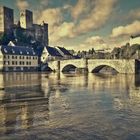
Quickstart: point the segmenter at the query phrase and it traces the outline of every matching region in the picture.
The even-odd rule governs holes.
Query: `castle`
[[[16,37],[16,31],[19,26],[21,31],[22,29],[22,33],[28,37],[29,37],[33,40],[39,41],[40,42],[44,45],[48,45],[49,44],[48,33],[48,24],[43,22],[39,25],[40,24],[34,24],[33,21],[33,13],[30,11],[25,9],[20,11],[20,19],[18,24],[16,26],[14,23],[14,10],[6,7],[4,6],[0,6],[0,33],[5,33],[3,32],[10,34],[12,31]]]
[[[46,66],[47,61],[58,59],[70,59],[74,58],[65,48],[59,47],[52,47],[48,46],[49,42],[48,35],[48,24],[43,22],[41,25],[35,24],[33,22],[33,13],[30,11],[25,9],[20,11],[20,19],[17,25],[14,24],[14,10],[3,6],[0,6],[0,34],[8,36],[8,37],[9,38],[5,37],[8,42],[1,43],[0,46],[0,71],[36,71],[41,70],[44,65]]]

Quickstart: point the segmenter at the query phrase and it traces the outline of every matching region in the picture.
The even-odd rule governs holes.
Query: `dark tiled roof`
[[[33,48],[26,47],[14,46],[1,46],[1,48],[0,48],[3,54],[16,55],[25,55],[34,56],[38,55],[33,49]]]
[[[46,48],[48,51],[48,52],[51,56],[55,56],[62,57],[62,55],[58,52],[56,48],[51,47],[47,46]]]
[[[57,47],[65,54],[63,55],[67,55],[72,56],[70,52],[64,48],[60,47]]]

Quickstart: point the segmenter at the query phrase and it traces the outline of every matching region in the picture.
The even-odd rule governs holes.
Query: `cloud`
[[[17,6],[19,10],[23,10],[28,8],[29,7],[29,3],[25,0],[17,0],[16,3]]]
[[[84,11],[85,9],[86,11],[86,7],[87,5],[86,4],[88,3],[87,0],[78,0],[77,4],[73,7],[71,9],[71,14],[74,19],[77,19]]]
[[[94,48],[96,50],[103,49],[107,49],[108,48],[108,44],[106,43],[102,37],[98,36],[91,36],[89,37],[84,41],[80,43],[77,45],[75,45],[71,47],[70,46],[68,47],[77,51],[86,50],[88,50]]]
[[[97,29],[101,27],[105,24],[107,20],[110,16],[114,6],[116,2],[116,0],[105,0],[107,1],[99,0],[81,0],[83,1],[79,0],[78,1],[75,7],[73,8],[72,9],[71,13],[74,19],[77,20],[78,20],[79,17],[85,13],[88,13],[84,16],[80,17],[79,23],[78,21],[76,23],[73,21],[72,20],[73,24],[74,25],[67,23],[68,26],[71,26],[69,31],[67,31],[67,36],[61,36],[56,39],[60,40],[62,38],[67,37],[65,38],[69,37],[71,38],[89,32],[89,31]],[[60,26],[59,29],[62,27],[63,29],[63,26]],[[89,4],[90,1],[90,6]],[[61,30],[63,30],[62,28]]]
[[[73,37],[73,31],[72,31],[74,28],[74,23],[73,22],[67,23],[68,22],[63,22],[60,26],[56,27],[55,31],[51,34],[51,41],[57,42],[58,41],[63,38],[69,38]]]
[[[40,4],[40,8],[41,10],[46,8],[48,6],[49,0],[39,0]]]
[[[84,18],[85,19],[80,20],[80,22],[77,28],[77,33],[86,33],[88,31],[97,29],[103,26],[109,18],[110,17],[113,10],[114,6],[116,2],[116,0],[96,0],[91,2],[94,4],[90,4],[94,6],[94,7],[90,8],[92,9],[90,13],[86,15],[88,16]]]
[[[37,23],[42,23],[42,21],[46,22],[50,25],[48,26],[55,26],[61,23],[63,18],[61,13],[61,9],[57,8],[49,8],[47,9],[46,9],[38,13],[39,14],[36,18]]]
[[[132,23],[125,26],[121,26],[115,27],[112,31],[111,37],[119,37],[125,35],[129,35],[130,36],[131,35],[140,33],[140,21],[137,20]]]
[[[140,19],[140,7],[139,9],[135,9],[131,10],[129,14],[129,18],[134,19]]]
[[[105,43],[103,39],[101,38],[103,37],[97,36],[93,36],[88,38],[87,38],[85,42],[92,45],[97,44],[104,44]]]
[[[88,38],[87,38],[84,43],[85,45],[86,46],[90,47],[88,48],[93,48],[93,46],[95,50],[101,49],[105,49],[109,47],[108,46],[107,44],[102,37],[98,36],[92,36]],[[85,48],[86,48],[86,47],[85,47]]]
[[[53,8],[46,8],[42,9],[39,11],[37,11],[35,17],[36,15],[35,21],[38,23],[42,23],[42,21],[46,22],[49,24],[49,28],[50,42],[53,42],[53,44],[57,44],[58,40],[59,42],[65,39],[72,38],[85,34],[90,31],[92,31],[100,28],[104,25],[111,15],[112,12],[115,4],[117,0],[104,0],[106,1],[100,0],[78,0],[76,5],[73,8],[72,5],[64,5],[63,7]],[[70,14],[72,17],[71,21],[67,21],[67,20],[64,15],[65,15],[66,12],[70,12],[67,14]],[[48,0],[41,0],[39,1],[43,3]]]

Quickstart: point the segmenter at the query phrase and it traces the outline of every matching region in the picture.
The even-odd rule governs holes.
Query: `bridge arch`
[[[115,66],[105,65],[106,64],[102,65],[94,66],[91,71],[93,73],[98,73],[104,68],[106,68],[106,71],[110,71],[109,70],[112,72],[119,73],[119,71],[115,68],[113,67]]]
[[[112,68],[115,72],[119,73],[123,73],[125,65],[122,60],[104,60],[100,59],[102,60],[98,60],[94,59],[96,60],[89,60],[88,63],[88,68],[89,72],[98,73],[102,68],[106,67],[110,69]]]
[[[63,68],[62,66],[62,70],[60,71],[65,72],[75,71],[77,67],[75,65],[71,64],[69,64],[65,65]]]

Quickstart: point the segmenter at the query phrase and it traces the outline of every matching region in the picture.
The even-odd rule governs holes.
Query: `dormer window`
[[[33,55],[35,55],[35,52],[33,50]]]
[[[28,54],[29,54],[28,50],[27,53]]]
[[[20,54],[22,54],[22,51],[20,51]]]
[[[12,48],[12,53],[16,53],[15,52]]]
[[[7,53],[7,51],[4,47],[4,52]]]

